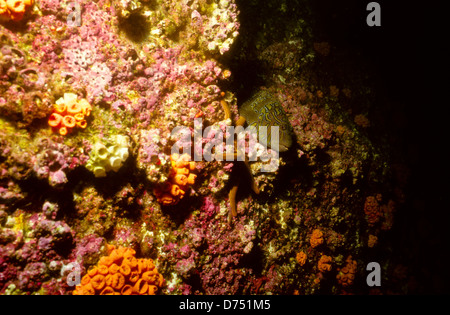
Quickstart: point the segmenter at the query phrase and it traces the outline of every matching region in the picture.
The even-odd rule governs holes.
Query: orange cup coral
[[[307,255],[304,251],[301,251],[296,254],[296,259],[298,263],[302,266],[306,263]]]
[[[110,252],[108,256],[105,256],[100,259],[97,266],[92,268],[83,277],[80,284],[73,290],[73,295],[155,295],[164,283],[163,275],[159,274],[154,264],[152,259],[136,259],[134,249],[121,247],[117,248],[110,246]]]
[[[318,264],[318,268],[321,272],[330,271],[331,269],[331,265],[332,259],[331,257],[326,255],[322,255],[320,259],[319,260]]]
[[[338,281],[338,283],[345,287],[349,287],[353,283],[357,269],[357,263],[354,259],[353,261],[351,254],[350,256],[348,256],[346,260],[346,265],[342,268],[337,270],[339,271],[336,277]]]
[[[0,0],[0,17],[4,19],[10,19],[14,21],[18,21],[22,20],[28,8],[32,6],[34,2],[33,0]]]
[[[312,234],[310,239],[310,243],[313,248],[317,247],[318,246],[323,243],[323,232],[319,229],[315,229]]]
[[[381,201],[381,195],[379,194],[376,196],[368,196],[365,201],[364,207],[364,211],[366,215],[366,218],[370,226],[372,226],[376,224],[380,219],[382,215],[382,211],[380,205],[379,206],[379,201]]]
[[[175,153],[170,156],[172,169],[171,170],[168,181],[159,186],[154,189],[154,193],[159,203],[168,206],[177,204],[184,196],[188,190],[190,185],[194,185],[197,175],[192,172],[195,170],[195,162],[190,161],[191,157],[187,154],[180,155]]]
[[[8,10],[7,5],[5,0],[0,0],[0,16],[5,16],[5,18],[8,14]]]
[[[377,244],[378,238],[377,236],[370,234],[368,238],[368,247],[371,248],[372,248]]]
[[[54,112],[49,116],[48,123],[53,129],[58,130],[61,135],[66,135],[71,130],[76,127],[82,128],[83,129],[87,127],[87,123],[85,117],[89,116],[92,109],[90,104],[85,99],[77,100],[77,95],[72,93],[65,93],[64,96],[57,100],[54,106]]]

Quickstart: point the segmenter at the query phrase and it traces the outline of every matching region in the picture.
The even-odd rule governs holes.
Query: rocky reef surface
[[[310,1],[248,1],[242,5],[233,0],[174,0],[78,1],[78,10],[73,1],[35,0],[20,20],[2,19],[0,26],[0,294],[71,294],[75,290],[74,271],[83,277],[108,253],[108,246],[131,248],[139,259],[151,259],[162,278],[157,294],[287,294],[404,293],[410,279],[407,267],[389,258],[389,233],[404,202],[409,171],[384,138],[371,138],[374,128],[380,128],[380,119],[371,110],[380,100],[375,89],[365,78],[365,69],[329,66],[338,59],[331,44],[314,36]],[[261,172],[261,161],[250,161],[249,166],[260,193],[254,194],[241,162],[201,160],[189,165],[189,185],[177,176],[176,182],[184,182],[182,191],[174,189],[177,170],[188,169],[174,164],[171,149],[177,139],[172,132],[176,126],[195,130],[194,120],[201,118],[204,126],[230,127],[239,117],[238,106],[262,88],[278,98],[293,129],[294,143],[290,150],[280,154],[277,172]],[[385,285],[380,288],[366,286],[367,263],[379,260]],[[237,198],[237,216],[229,218],[229,190],[236,181],[240,182]],[[216,139],[206,134],[196,152],[203,153]],[[161,188],[168,183],[167,193],[173,196],[167,204],[160,203]],[[222,101],[229,105],[232,117],[228,119]]]

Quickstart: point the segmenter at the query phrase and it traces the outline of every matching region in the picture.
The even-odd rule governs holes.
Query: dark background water
[[[405,204],[397,214],[394,227],[389,235],[392,256],[407,267],[418,283],[416,290],[408,293],[430,294],[439,293],[449,293],[450,272],[447,263],[450,257],[448,249],[450,216],[448,151],[448,101],[445,94],[448,86],[446,60],[448,53],[446,46],[448,36],[443,1],[416,3],[404,0],[387,0],[377,1],[381,7],[381,27],[368,27],[366,23],[368,0],[310,0],[311,22],[313,26],[314,41],[327,41],[333,48],[333,54],[339,57],[344,64],[351,65],[354,59],[369,64],[371,70],[369,74],[380,97],[370,110],[380,126],[372,137],[375,142],[379,137],[390,143],[393,158],[407,165],[409,172]],[[256,8],[265,14],[270,13],[270,1],[250,2],[237,0],[242,16],[252,21],[242,21],[241,30],[245,34],[245,28],[268,18],[255,12]],[[248,68],[242,71],[243,81],[252,81],[251,72]],[[301,15],[301,7],[291,13]],[[289,4],[303,2],[295,0]]]
[[[377,110],[389,120],[392,111],[403,114],[404,124],[387,126],[389,133],[401,140],[395,144],[398,155],[403,157],[411,172],[407,188],[407,199],[404,209],[398,214],[392,237],[393,253],[408,261],[408,267],[414,271],[420,283],[419,293],[449,293],[450,272],[447,263],[449,259],[449,226],[450,222],[448,148],[448,123],[447,70],[448,49],[445,42],[448,35],[448,28],[445,24],[443,1],[431,3],[427,2],[417,3],[402,0],[378,1],[381,7],[381,27],[365,27],[367,1],[355,0],[336,1],[328,0],[312,0],[315,17],[322,33],[340,50],[350,56],[360,53],[375,66],[387,97],[391,102],[377,104]]]

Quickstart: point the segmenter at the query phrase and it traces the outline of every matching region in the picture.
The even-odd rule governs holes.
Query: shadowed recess
[[[151,27],[150,23],[147,21],[146,17],[138,12],[130,14],[129,18],[121,19],[119,25],[120,28],[124,33],[128,39],[135,43],[140,43],[147,39],[150,33]]]

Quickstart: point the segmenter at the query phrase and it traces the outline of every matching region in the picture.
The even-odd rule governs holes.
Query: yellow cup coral
[[[8,10],[7,5],[5,0],[0,0],[0,16],[5,16],[5,18],[8,14]]]
[[[175,153],[170,156],[172,169],[171,170],[168,181],[154,189],[154,193],[159,203],[168,206],[177,204],[182,199],[189,188],[189,186],[194,184],[196,179],[197,175],[192,172],[195,170],[195,162],[190,161],[190,156],[187,154],[180,155]]]
[[[137,259],[135,256],[136,252],[130,248],[110,246],[109,248],[110,254],[100,259],[97,266],[92,268],[83,277],[80,284],[76,286],[73,295],[155,295],[164,283],[163,275],[159,274],[154,264],[152,259]]]
[[[61,135],[65,135],[71,130],[76,127],[84,129],[87,125],[85,118],[90,115],[92,109],[90,104],[84,99],[78,100],[77,94],[69,93],[65,93],[64,96],[57,100],[54,106],[54,111],[49,118],[48,123],[53,129],[58,130]]]
[[[129,147],[130,145],[128,137],[123,135],[115,135],[107,139],[103,139],[104,143],[99,141],[93,144],[89,159],[86,164],[86,168],[94,173],[95,177],[105,177],[110,170],[118,172],[129,156]]]

